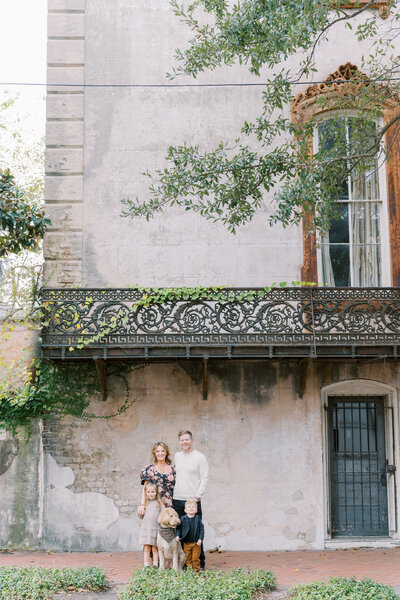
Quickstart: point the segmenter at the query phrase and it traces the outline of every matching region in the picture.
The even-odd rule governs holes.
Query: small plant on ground
[[[259,570],[254,571],[241,569],[226,571],[211,570],[198,574],[191,569],[179,572],[172,570],[165,570],[161,571],[150,568],[145,568],[134,572],[128,585],[120,592],[119,599],[126,600],[251,600],[257,592],[270,591],[276,587],[276,578],[271,571]]]
[[[290,600],[397,600],[397,596],[392,587],[383,585],[369,579],[363,579],[358,581],[354,578],[331,578],[328,583],[322,582],[315,582],[307,584],[294,586],[289,593]]]
[[[46,600],[52,597],[54,593],[60,590],[69,591],[84,589],[94,591],[98,591],[106,587],[106,576],[103,570],[95,567],[71,569],[55,569],[27,567],[0,567],[0,600]]]

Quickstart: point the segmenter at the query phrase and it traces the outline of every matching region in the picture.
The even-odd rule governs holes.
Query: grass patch
[[[273,590],[276,585],[276,578],[271,571],[259,570],[254,571],[241,569],[226,571],[209,570],[199,574],[190,569],[179,572],[172,570],[159,570],[148,567],[134,572],[127,586],[120,591],[119,600],[126,600],[251,600],[257,592]]]
[[[81,589],[97,591],[106,587],[106,576],[103,570],[95,567],[71,569],[56,569],[29,567],[0,567],[0,600],[47,600],[57,591],[61,590],[70,591]]]
[[[331,578],[328,583],[320,582],[315,582],[307,584],[294,586],[289,593],[290,600],[397,600],[397,596],[392,587],[380,584],[370,579],[363,579],[358,581],[354,578]]]

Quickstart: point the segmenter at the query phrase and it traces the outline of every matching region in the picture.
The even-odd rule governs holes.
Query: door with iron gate
[[[330,461],[330,490],[331,528],[332,536],[388,536],[388,517],[385,436],[384,396],[338,396],[328,398]]]

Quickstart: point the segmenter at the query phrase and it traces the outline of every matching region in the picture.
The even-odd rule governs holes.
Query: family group
[[[152,462],[141,470],[140,477],[143,488],[141,500],[137,513],[142,520],[139,540],[144,549],[144,566],[159,566],[159,555],[157,538],[173,535],[175,540],[183,546],[186,565],[192,567],[195,571],[203,570],[205,566],[205,558],[203,546],[204,532],[204,526],[202,522],[202,512],[201,499],[207,486],[209,469],[206,457],[200,452],[194,449],[192,432],[183,429],[178,435],[181,451],[176,452],[173,461],[167,444],[160,442],[155,443],[152,449]],[[178,528],[167,534],[163,529],[160,514],[165,508],[174,509],[177,514],[176,523]],[[160,556],[160,567],[162,562]]]

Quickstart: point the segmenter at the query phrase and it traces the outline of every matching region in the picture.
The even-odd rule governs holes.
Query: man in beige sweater
[[[173,505],[180,518],[185,514],[184,508],[186,500],[195,498],[197,501],[197,513],[202,520],[201,499],[207,486],[209,469],[206,457],[200,452],[194,449],[193,444],[193,437],[190,431],[185,430],[178,433],[179,443],[182,450],[175,454],[174,461],[176,472],[176,482],[173,495]],[[204,548],[201,545],[200,568],[204,570],[205,562]]]

